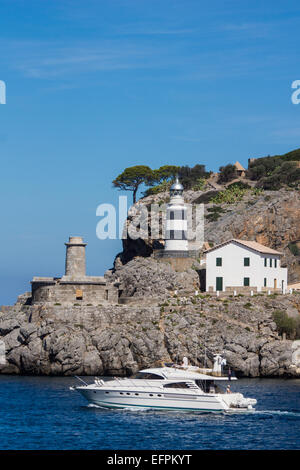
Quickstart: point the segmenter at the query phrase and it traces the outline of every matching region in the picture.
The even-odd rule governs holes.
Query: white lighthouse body
[[[188,251],[187,228],[187,209],[184,203],[183,194],[183,187],[177,177],[175,182],[170,189],[170,201],[167,207],[166,216],[166,227],[165,246],[164,251]]]

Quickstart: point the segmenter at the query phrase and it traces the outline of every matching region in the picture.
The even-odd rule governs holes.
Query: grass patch
[[[250,302],[245,303],[243,306],[245,309],[250,309],[252,305]]]

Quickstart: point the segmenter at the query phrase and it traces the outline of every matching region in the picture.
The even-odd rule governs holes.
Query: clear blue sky
[[[102,202],[116,203],[120,193],[112,188],[111,181],[127,166],[143,164],[156,168],[163,164],[192,165],[203,162],[208,169],[217,170],[220,165],[238,160],[246,166],[248,157],[282,153],[300,147],[300,105],[291,104],[291,82],[300,78],[300,1],[267,1],[131,0],[0,0],[0,79],[7,83],[7,105],[0,105],[0,151],[1,159],[0,304],[11,304],[19,294],[30,288],[29,282],[33,275],[61,275],[64,271],[65,242],[69,235],[83,235],[88,243],[87,252],[88,274],[101,274],[112,265],[115,254],[121,249],[120,241],[101,241],[96,238],[96,206]]]

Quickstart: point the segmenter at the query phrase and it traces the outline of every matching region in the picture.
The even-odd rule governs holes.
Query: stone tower
[[[86,266],[85,251],[86,243],[83,242],[83,238],[78,236],[74,237],[69,237],[69,242],[65,243],[66,247],[66,254],[65,275],[72,279],[77,278],[82,278],[86,276]]]
[[[177,177],[175,182],[170,189],[170,201],[167,207],[166,220],[166,228],[165,251],[188,251],[187,230],[187,211],[183,197],[183,187]]]

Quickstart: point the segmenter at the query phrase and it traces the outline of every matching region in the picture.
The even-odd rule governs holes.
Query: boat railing
[[[141,388],[162,388],[160,381],[156,380],[136,379],[132,379],[124,377],[125,378],[119,377],[101,377],[101,379],[99,379],[95,380],[95,384],[100,386],[107,385],[109,381],[109,386],[113,388],[116,387],[133,386]]]

